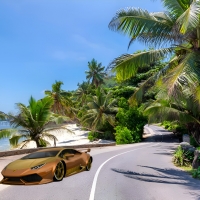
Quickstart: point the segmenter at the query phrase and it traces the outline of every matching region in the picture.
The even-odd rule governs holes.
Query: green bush
[[[199,178],[200,180],[200,167],[197,168],[199,169],[194,169],[192,174],[193,178]]]
[[[91,131],[91,132],[88,133],[88,138],[91,142],[98,139],[99,137],[99,133]]]
[[[169,127],[171,130],[171,123],[168,121],[164,121],[160,124],[164,126],[164,128],[169,130]]]
[[[200,146],[195,149],[200,150]]]
[[[188,151],[186,152],[180,147],[182,146],[179,146],[174,153],[173,158],[173,162],[178,166],[190,166],[194,158],[194,157],[193,153]]]
[[[116,131],[116,137],[115,135],[116,143],[119,144],[129,144],[133,142],[133,137],[132,139],[131,131],[126,127],[117,126],[115,129]]]
[[[132,136],[133,142],[137,142],[141,141],[142,138],[144,125],[147,124],[147,118],[140,112],[139,112],[137,108],[130,107],[129,109],[120,108],[116,116],[117,122],[118,120],[118,125],[122,127],[126,127],[129,131],[130,130]]]
[[[39,142],[40,146],[43,147],[47,147],[47,145],[46,141],[41,138],[40,137]]]

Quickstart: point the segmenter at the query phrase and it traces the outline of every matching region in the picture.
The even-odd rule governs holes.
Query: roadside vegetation
[[[77,84],[77,89],[74,91],[66,91],[61,88],[65,84],[61,81],[56,81],[52,85],[51,89],[45,91],[45,97],[37,101],[31,97],[28,107],[18,102],[19,114],[15,115],[7,114],[0,112],[1,119],[8,119],[15,127],[23,127],[23,130],[17,131],[23,133],[20,135],[15,135],[12,131],[0,130],[0,138],[9,137],[12,145],[16,145],[20,137],[25,137],[25,143],[35,139],[37,146],[46,146],[48,142],[42,136],[51,137],[55,142],[56,138],[47,133],[46,129],[49,123],[53,121],[61,122],[61,119],[70,120],[89,130],[88,137],[91,141],[100,139],[115,140],[117,144],[128,144],[142,141],[143,128],[146,123],[159,123],[167,129],[173,132],[181,139],[183,134],[189,134],[191,143],[197,149],[200,145],[200,1],[191,0],[161,0],[166,11],[152,13],[139,8],[128,8],[119,10],[111,20],[109,24],[109,29],[124,34],[130,38],[128,48],[134,44],[134,41],[138,41],[147,46],[146,49],[127,54],[120,55],[112,60],[108,67],[104,66],[94,58],[88,62],[88,70],[85,72],[86,80]],[[178,147],[174,155],[174,163],[179,166],[186,167],[190,167],[194,156]],[[192,171],[193,176],[199,178],[199,168]]]

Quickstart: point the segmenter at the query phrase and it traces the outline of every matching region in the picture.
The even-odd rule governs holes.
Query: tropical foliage
[[[178,146],[178,147],[174,153],[173,158],[173,162],[178,166],[189,166],[191,165],[194,158],[194,157],[193,153],[192,153],[188,151],[184,151],[181,147],[182,146]]]
[[[165,12],[154,12],[152,13],[145,10],[133,8],[129,8],[118,11],[109,24],[109,29],[126,34],[130,39],[129,46],[131,46],[136,40],[148,46],[156,48],[134,54],[124,54],[113,60],[110,67],[116,74],[118,80],[125,80],[136,75],[139,68],[143,68],[147,65],[157,61],[170,55],[172,56],[168,64],[159,71],[155,73],[141,85],[139,89],[133,94],[131,101],[132,103],[136,102],[132,100],[141,101],[145,91],[159,80],[162,80],[163,85],[166,87],[169,96],[177,96],[178,91],[182,90],[183,86],[188,87],[195,91],[197,86],[199,85],[200,75],[200,69],[199,64],[200,58],[199,54],[200,50],[200,2],[195,0],[188,0],[184,1],[176,0],[162,0],[163,4],[167,11]]]
[[[72,110],[73,106],[71,99],[70,100],[71,93],[65,91],[61,89],[61,87],[63,84],[63,82],[59,81],[55,81],[54,85],[53,83],[52,86],[52,90],[47,90],[45,91],[45,95],[53,98],[54,100],[54,102],[51,109],[54,113],[62,115],[64,115],[72,117],[74,116],[73,109]]]
[[[115,116],[118,110],[116,100],[111,98],[111,93],[106,94],[103,90],[103,89],[98,88],[96,91],[96,95],[91,98],[87,105],[88,107],[88,109],[86,113],[83,117],[82,120],[82,124],[86,124],[88,126],[93,130],[97,130],[100,126],[106,124],[107,121],[111,126],[114,126],[115,124]]]
[[[92,59],[90,63],[89,61],[88,64],[89,70],[85,72],[87,76],[85,77],[90,81],[91,79],[91,82],[96,88],[100,86],[104,81],[102,80],[105,78],[106,74],[104,71],[105,67],[103,67],[101,63],[96,63],[98,62],[94,59]]]
[[[140,142],[142,139],[144,125],[147,123],[147,117],[143,116],[143,114],[135,107],[129,107],[124,103],[123,102],[124,107],[121,107],[118,112],[116,116],[118,122],[117,124],[121,127],[116,129],[119,133],[117,133],[119,138],[119,135],[122,134],[126,134],[127,136],[129,135],[128,131],[130,131],[131,139],[130,141],[129,139],[129,143],[136,142]],[[122,100],[121,103],[122,105]]]
[[[8,114],[7,116],[9,120],[11,125],[14,129],[1,130],[0,133],[0,139],[3,138],[11,137],[10,140],[10,144],[13,146],[17,146],[20,139],[24,139],[23,144],[21,148],[25,147],[29,142],[34,141],[36,142],[37,147],[45,146],[50,143],[46,139],[54,140],[54,145],[56,145],[56,142],[57,138],[53,135],[48,132],[53,129],[48,127],[49,122],[55,122],[57,123],[62,122],[61,118],[58,116],[53,115],[53,114],[50,110],[53,104],[54,104],[54,100],[50,97],[46,97],[37,101],[32,97],[31,97],[29,101],[29,105],[27,106],[21,103],[16,104],[19,111],[19,114],[15,115]]]
[[[145,109],[145,114],[148,115],[149,119],[149,123],[168,121],[171,121],[178,122],[178,124],[187,129],[189,134],[194,138],[198,145],[199,143],[200,145],[200,114],[199,116],[200,109],[200,105],[195,94],[192,94],[190,90],[185,90],[181,92],[178,94],[179,98],[169,98],[165,92],[162,93],[157,95],[157,99],[153,102],[151,102],[149,106]]]
[[[142,9],[130,8],[119,10],[109,23],[109,29],[125,34],[130,38],[129,47],[136,41],[140,42],[147,45],[147,50],[140,51],[130,54],[124,54],[114,59],[109,66],[110,71],[105,71],[105,67],[94,59],[88,62],[88,69],[86,72],[86,80],[79,84],[76,91],[67,92],[61,88],[64,82],[56,81],[52,86],[52,90],[45,91],[46,98],[36,101],[32,97],[27,108],[24,104],[17,104],[20,111],[19,115],[7,115],[15,127],[24,127],[19,131],[21,135],[12,135],[11,143],[16,143],[20,137],[25,137],[27,142],[34,139],[39,147],[47,143],[45,137],[53,137],[48,135],[47,128],[48,123],[55,120],[58,115],[68,116],[84,127],[85,129],[90,130],[89,137],[92,141],[99,138],[111,139],[115,139],[118,144],[138,142],[142,141],[143,127],[147,122],[147,116],[150,123],[161,122],[171,130],[175,129],[182,132],[186,130],[198,145],[200,141],[200,84],[200,6],[200,2],[195,0],[161,0],[166,10],[165,12],[150,12]],[[11,132],[3,130],[0,137],[11,135]],[[176,156],[183,155],[179,149]],[[182,162],[181,158],[177,156],[177,162]],[[38,118],[41,114],[42,121]]]

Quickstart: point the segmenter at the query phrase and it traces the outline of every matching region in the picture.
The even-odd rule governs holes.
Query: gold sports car
[[[4,184],[25,185],[41,184],[48,183],[54,181],[62,181],[63,177],[71,175],[85,170],[89,171],[93,160],[89,153],[90,149],[84,152],[79,151],[74,149],[60,148],[52,148],[50,149],[46,149],[35,152],[27,155],[17,160],[12,162],[5,167],[2,171],[3,178],[0,182]]]

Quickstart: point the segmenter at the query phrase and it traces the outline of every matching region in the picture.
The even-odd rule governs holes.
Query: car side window
[[[77,151],[73,149],[72,149],[73,154],[79,154],[81,153]]]
[[[69,154],[74,154],[71,149],[66,149],[62,151],[59,155],[59,157],[63,158],[64,154],[68,153]]]

